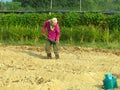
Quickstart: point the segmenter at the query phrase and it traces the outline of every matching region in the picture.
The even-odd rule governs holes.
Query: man
[[[57,59],[59,59],[58,45],[60,37],[60,29],[59,25],[57,21],[57,18],[53,18],[51,19],[46,21],[44,25],[43,24],[42,32],[42,36],[46,37],[47,39],[45,49],[47,54],[47,58],[50,59],[52,59],[51,53],[50,49],[52,45],[53,47],[53,48],[56,60]],[[47,30],[47,38],[45,34],[46,32],[46,28]]]

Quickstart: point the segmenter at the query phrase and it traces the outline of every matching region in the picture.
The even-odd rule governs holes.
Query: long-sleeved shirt
[[[43,26],[42,30],[42,34],[44,34],[46,32],[46,28],[48,31],[48,35],[47,35],[49,39],[53,40],[57,40],[55,41],[59,40],[60,36],[60,28],[58,23],[54,26],[54,30],[51,30],[50,28],[50,24],[49,19],[48,22],[47,20]]]

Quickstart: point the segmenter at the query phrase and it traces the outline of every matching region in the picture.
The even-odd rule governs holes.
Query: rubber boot
[[[52,59],[51,53],[48,53],[47,55],[47,59]]]
[[[59,59],[59,55],[55,55],[55,58],[58,59]]]

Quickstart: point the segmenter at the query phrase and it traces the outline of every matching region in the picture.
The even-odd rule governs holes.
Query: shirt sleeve
[[[60,36],[60,28],[58,23],[56,26],[56,40],[59,40]]]
[[[48,25],[48,21],[46,21],[43,26],[42,29],[42,34],[45,34],[46,29]]]

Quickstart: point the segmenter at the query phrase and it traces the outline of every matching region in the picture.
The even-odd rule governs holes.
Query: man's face
[[[51,23],[51,25],[54,26],[56,25],[56,22],[55,24],[52,20]]]

